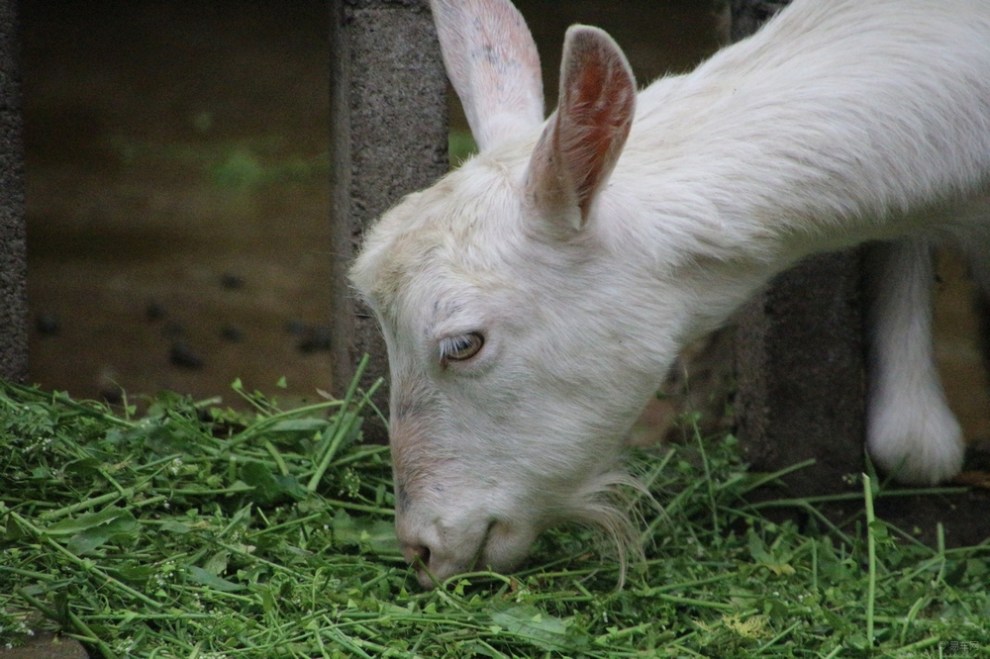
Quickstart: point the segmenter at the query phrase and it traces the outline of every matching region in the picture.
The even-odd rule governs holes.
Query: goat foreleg
[[[875,462],[900,482],[919,484],[933,484],[952,477],[961,469],[965,448],[959,424],[947,404],[935,364],[932,325],[933,258],[928,242],[918,239],[904,239],[880,246],[873,250],[869,276],[869,291],[872,297],[870,312],[870,393],[868,401],[868,446]]]

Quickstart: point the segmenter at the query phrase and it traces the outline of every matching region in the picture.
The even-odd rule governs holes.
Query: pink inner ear
[[[612,152],[622,146],[629,126],[628,99],[628,89],[615,84],[615,76],[608,61],[597,60],[583,66],[576,84],[578,91],[578,101],[572,116],[579,130],[584,133],[582,150],[589,161],[584,175],[576,180],[582,214],[586,213],[594,193],[602,179],[608,173],[604,170],[612,165]]]
[[[582,216],[586,215],[596,192],[610,172],[616,161],[630,129],[634,105],[635,91],[631,76],[620,54],[594,35],[581,34],[574,42],[562,87],[561,122],[557,144],[571,173]]]
[[[575,25],[568,30],[565,44],[558,109],[547,125],[532,155],[527,176],[527,194],[547,218],[572,230],[581,230],[588,218],[595,196],[606,182],[618,159],[631,127],[636,100],[635,81],[623,55],[612,39],[600,29]]]

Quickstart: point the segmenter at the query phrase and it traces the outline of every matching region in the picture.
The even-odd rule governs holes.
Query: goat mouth
[[[496,526],[499,522],[496,520],[491,520],[488,525],[473,559],[470,564],[472,565],[472,569],[478,571],[488,569],[490,561],[486,559],[490,555],[489,546],[492,539],[493,532]]]
[[[502,521],[491,521],[488,526],[482,544],[474,561],[474,570],[483,571],[510,572],[523,563],[529,553],[532,544],[541,529],[530,527],[524,524],[519,525]]]
[[[438,587],[452,577],[474,571],[484,571],[488,569],[499,569],[498,561],[493,561],[490,545],[499,522],[492,520],[485,527],[476,547],[471,554],[457,559],[453,557],[441,558],[443,553],[438,554],[426,546],[414,548],[408,547],[403,551],[407,562],[414,569],[421,586],[428,589]]]

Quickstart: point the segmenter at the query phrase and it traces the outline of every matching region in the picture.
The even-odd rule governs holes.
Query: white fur
[[[982,259],[989,242],[985,193],[990,172],[990,4],[982,0],[797,0],[755,36],[721,51],[691,74],[659,80],[633,98],[634,84],[619,47],[602,31],[582,27],[569,30],[562,67],[561,106],[544,125],[538,99],[538,59],[522,20],[506,0],[432,0],[447,65],[483,150],[428,190],[409,196],[374,225],[352,270],[352,280],[380,319],[388,348],[392,383],[391,432],[397,491],[397,530],[410,561],[420,560],[423,584],[482,564],[506,570],[519,561],[542,528],[567,520],[601,521],[621,537],[604,501],[617,481],[623,435],[656,389],[682,345],[716,326],[774,275],[806,255],[877,239],[904,240],[878,268],[870,447],[880,464],[907,482],[936,482],[959,470],[963,444],[932,367],[927,242],[959,237]],[[481,352],[464,361],[448,360],[438,348],[447,339],[477,332],[486,338]],[[504,48],[476,47],[499,34]]]
[[[962,464],[964,445],[960,427],[947,405],[937,374],[932,343],[931,299],[933,274],[930,246],[923,240],[903,239],[874,251],[870,283],[874,299],[870,316],[870,331],[872,364],[868,414],[868,443],[872,457],[881,467],[905,482],[934,483],[955,476]]]

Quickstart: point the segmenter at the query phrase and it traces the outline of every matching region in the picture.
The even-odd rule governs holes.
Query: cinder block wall
[[[366,352],[371,359],[362,384],[365,388],[388,373],[386,350],[374,319],[356,302],[347,283],[346,272],[367,225],[406,194],[427,186],[448,170],[447,145],[448,137],[447,82],[427,0],[332,0],[331,5],[331,96],[330,117],[332,181],[331,188],[332,255],[334,267],[332,282],[332,324],[333,382],[336,393],[342,393],[353,377],[355,366]],[[380,409],[387,411],[387,386],[375,398]],[[371,429],[371,435],[384,436],[382,427]]]
[[[757,471],[776,471],[811,459],[816,464],[785,479],[795,497],[847,490],[853,485],[844,477],[864,470],[865,406],[865,376],[860,250],[814,257],[779,277],[741,312],[736,333],[737,411],[738,431],[746,458]]]
[[[23,127],[21,115],[21,104],[17,0],[0,0],[0,378],[18,381],[26,380],[28,360],[27,348],[26,257],[26,245],[24,213]]]

